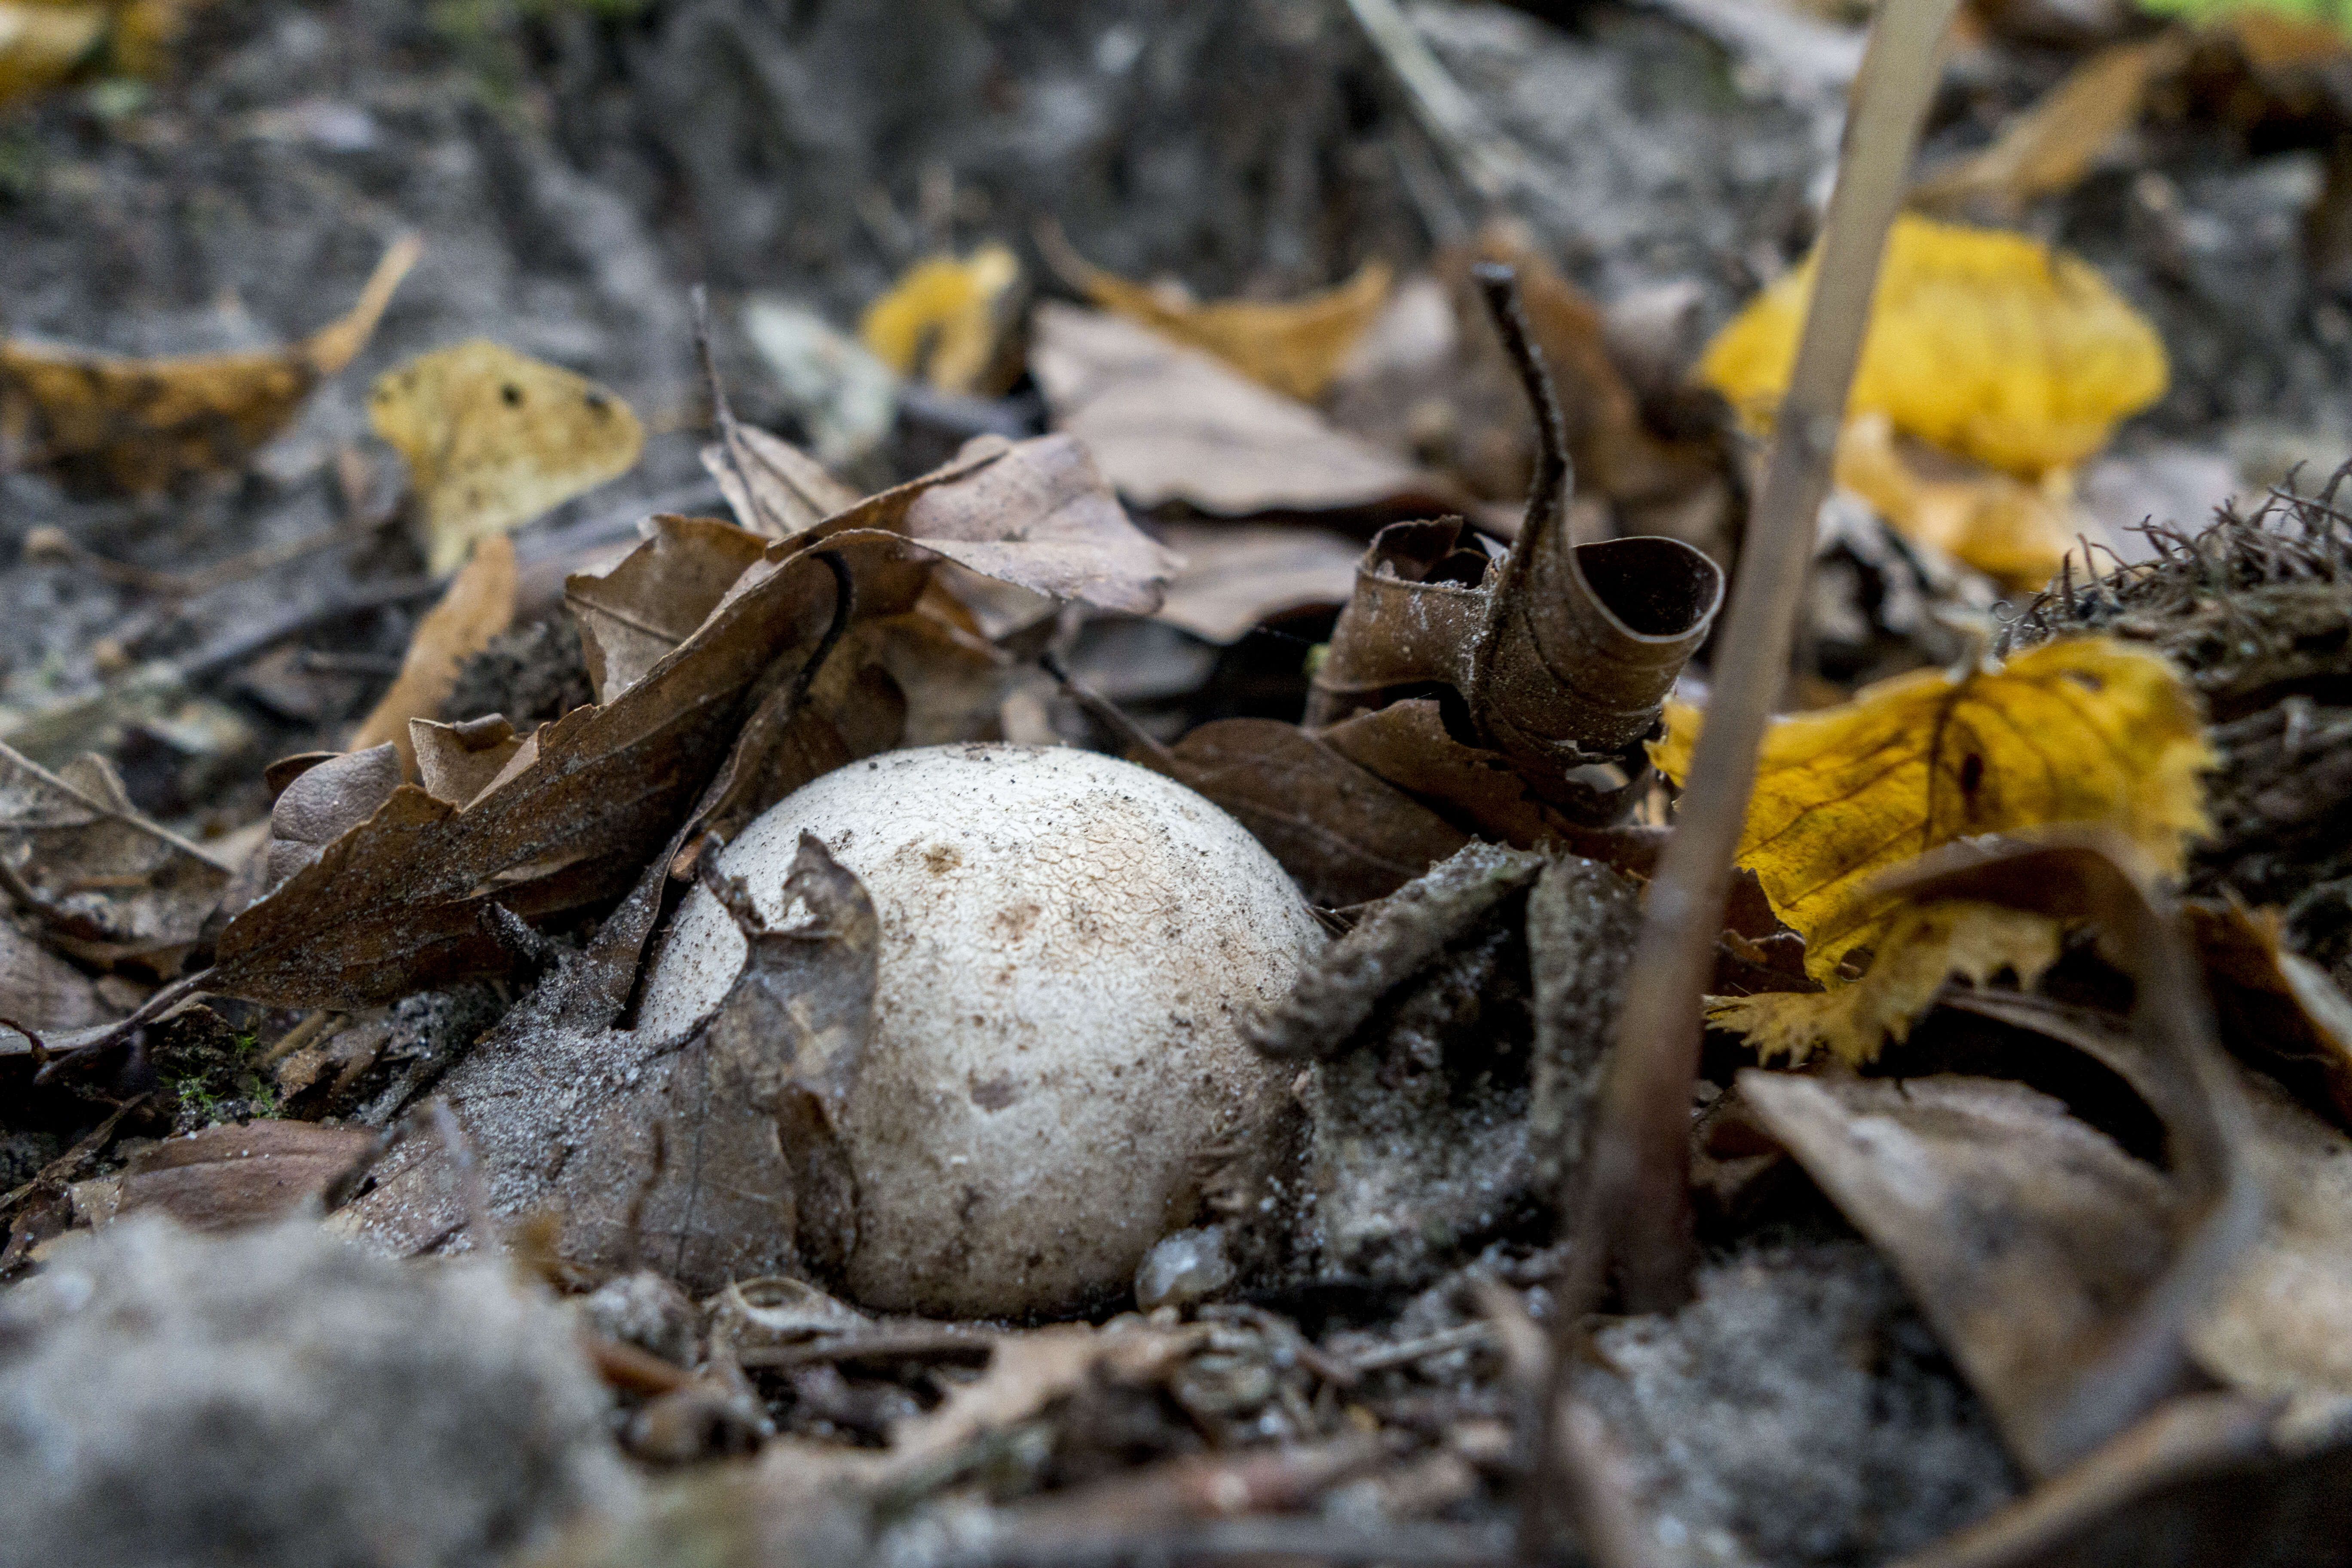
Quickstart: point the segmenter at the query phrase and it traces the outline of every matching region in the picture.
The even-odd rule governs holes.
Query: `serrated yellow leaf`
[[[563,502],[631,469],[643,450],[643,427],[625,400],[593,382],[484,340],[476,340],[421,356],[379,378],[370,395],[370,416],[374,431],[406,458],[434,575],[457,569],[476,541],[511,531]]]
[[[1778,721],[1767,734],[1738,860],[1756,873],[1777,914],[1806,939],[1808,973],[1827,984],[1847,954],[1881,936],[1890,914],[1869,892],[1870,882],[1889,867],[1958,838],[2060,823],[2108,823],[2132,839],[2168,873],[2180,868],[2186,837],[2205,827],[2200,775],[2212,762],[2195,695],[2158,653],[2111,637],[2083,637],[2043,644],[1988,672],[1916,671],[1865,689],[1848,704]],[[1654,765],[1678,784],[1685,777],[1702,715],[1688,704],[1668,705],[1666,737],[1649,747]]]
[[[1764,1063],[1780,1057],[1800,1064],[1822,1047],[1855,1068],[1876,1058],[1885,1042],[1902,1043],[1916,1018],[1925,1013],[1948,978],[1958,977],[1979,984],[2006,970],[2014,973],[2021,985],[2032,985],[2055,962],[2062,947],[2062,927],[2050,917],[1982,903],[1943,901],[1904,906],[1891,918],[1864,976],[1821,993],[1773,993],[1710,1001],[1706,1016],[1710,1024],[1741,1034]]]
[[[2105,446],[2116,422],[2161,397],[2169,377],[2163,344],[2153,328],[2089,266],[2022,235],[1964,227],[1906,215],[1892,229],[1848,412],[1884,412],[1897,428],[1955,453],[2028,478],[2078,462]],[[1811,293],[1816,258],[1809,258],[1751,301],[1710,343],[1697,372],[1755,424],[1768,426],[1786,389]]]
[[[940,255],[919,262],[868,307],[860,321],[859,337],[869,351],[901,375],[922,374],[932,385],[952,393],[971,393],[992,360],[1003,326],[999,305],[1020,276],[1019,262],[1002,244],[990,244],[963,259]]]

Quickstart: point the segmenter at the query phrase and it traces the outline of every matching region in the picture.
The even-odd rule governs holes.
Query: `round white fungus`
[[[1220,1144],[1265,1137],[1288,1103],[1287,1068],[1261,1059],[1239,1038],[1244,1011],[1280,999],[1324,937],[1282,868],[1241,825],[1185,786],[1131,763],[1083,750],[965,744],[886,753],[816,779],[762,815],[719,858],[772,925],[786,921],[782,885],[805,829],[866,884],[882,931],[875,1028],[841,1127],[858,1189],[856,1237],[842,1283],[872,1308],[954,1316],[1052,1314],[1078,1310],[1125,1288],[1156,1239],[1198,1219],[1200,1184]],[[720,1003],[744,960],[743,940],[713,897],[698,887],[682,908],[646,984],[639,1029],[679,1033]]]

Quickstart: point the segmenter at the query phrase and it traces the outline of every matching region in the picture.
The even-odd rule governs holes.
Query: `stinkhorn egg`
[[[886,753],[819,777],[763,814],[719,858],[772,925],[786,921],[782,884],[804,829],[861,879],[876,906],[881,931],[874,1031],[837,1126],[857,1184],[856,1236],[839,1285],[873,1308],[959,1317],[1049,1315],[1080,1310],[1118,1295],[1158,1238],[1200,1218],[1202,1181],[1221,1150],[1275,1136],[1290,1106],[1286,1068],[1258,1058],[1240,1037],[1244,1012],[1279,1000],[1324,939],[1312,913],[1276,860],[1236,821],[1182,784],[1124,761],[1074,749],[961,744]],[[646,984],[639,1029],[682,1031],[719,1004],[744,960],[744,940],[715,898],[698,887],[682,908]]]

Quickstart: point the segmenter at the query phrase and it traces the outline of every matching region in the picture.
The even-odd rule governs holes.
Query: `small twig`
[[[1400,1343],[1382,1347],[1349,1359],[1349,1364],[1359,1373],[1368,1373],[1406,1365],[1453,1351],[1490,1348],[1496,1339],[1493,1326],[1483,1319]]]
[[[1350,11],[1402,89],[1415,118],[1432,142],[1478,195],[1490,204],[1501,205],[1536,184],[1533,163],[1513,140],[1494,128],[1471,96],[1454,79],[1394,0],[1348,0]]]
[[[52,1057],[35,1075],[36,1084],[50,1083],[65,1069],[93,1060],[103,1051],[130,1038],[141,1028],[202,994],[215,971],[209,967],[159,988],[127,1017],[75,1035],[59,1043],[45,1043]]]

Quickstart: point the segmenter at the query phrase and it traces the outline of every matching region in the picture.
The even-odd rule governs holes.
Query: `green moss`
[[[2352,0],[2138,0],[2143,9],[2154,14],[2180,16],[2197,22],[2212,22],[2242,12],[2263,11],[2310,22],[2332,25],[2352,34]]]

